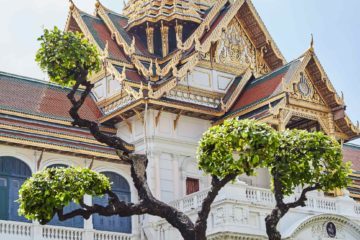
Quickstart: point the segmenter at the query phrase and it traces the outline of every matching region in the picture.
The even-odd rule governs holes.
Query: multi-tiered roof
[[[102,71],[91,80],[96,83],[106,76],[111,76],[121,84],[121,89],[115,96],[96,102],[104,115],[98,121],[108,125],[127,120],[130,116],[141,115],[145,108],[175,113],[179,116],[184,115],[211,120],[217,122],[231,116],[254,117],[267,121],[280,129],[298,124],[306,125],[302,119],[319,122],[321,129],[342,139],[349,140],[359,135],[359,129],[353,125],[345,113],[345,105],[342,97],[337,94],[320,63],[312,47],[296,60],[287,63],[265,27],[250,0],[220,0],[216,1],[194,0],[131,0],[126,3],[122,14],[111,11],[97,1],[95,15],[86,14],[71,3],[70,11],[66,27],[68,31],[80,31],[94,43],[107,61]],[[234,78],[222,92],[196,88],[187,84],[189,74],[194,72],[195,67],[231,74]]]

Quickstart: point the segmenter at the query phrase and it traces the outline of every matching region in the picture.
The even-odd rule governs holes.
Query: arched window
[[[83,228],[84,222],[83,218],[79,216],[69,219],[65,221],[60,221],[57,215],[53,216],[55,217],[47,224],[51,225],[67,227]],[[73,202],[72,201],[69,205],[64,208],[64,213],[67,213],[79,208],[81,207]],[[69,166],[62,164],[54,164],[48,167],[49,168],[66,168]]]
[[[105,216],[101,216],[96,213],[93,218],[94,229],[105,231],[119,232],[124,233],[131,233],[131,217],[125,217],[113,216],[109,217]],[[130,202],[131,199],[130,194],[130,188],[128,183],[125,178],[115,173],[111,172],[103,172],[102,174],[106,175],[112,183],[112,191],[117,194],[120,200],[127,201],[125,202]],[[108,196],[105,196],[101,198],[94,198],[94,204],[98,204],[104,206],[108,205]]]
[[[31,176],[31,171],[29,167],[22,161],[14,157],[5,156],[7,157],[0,157],[0,220],[8,220],[24,222],[30,222],[23,217],[18,215],[18,211],[19,205],[16,201],[19,195],[19,190],[24,181]]]

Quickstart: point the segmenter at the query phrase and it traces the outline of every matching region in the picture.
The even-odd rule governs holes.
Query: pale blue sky
[[[315,50],[330,79],[338,91],[343,91],[347,105],[347,112],[355,124],[360,118],[360,19],[359,13],[360,0],[348,0],[344,1],[334,0],[253,0],[254,4],[272,36],[285,57],[289,61],[299,56],[309,47],[310,35],[314,33],[315,45]],[[0,6],[2,6],[2,12],[0,16],[0,71],[6,71],[22,75],[44,79],[44,75],[39,69],[34,61],[34,56],[38,46],[36,39],[42,32],[42,27],[50,28],[56,25],[63,29],[66,20],[68,9],[68,0],[0,0]],[[95,0],[73,0],[79,8],[91,14],[94,10]],[[119,12],[121,12],[123,0],[101,0],[104,5]]]

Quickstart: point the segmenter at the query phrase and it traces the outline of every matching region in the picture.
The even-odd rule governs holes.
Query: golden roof
[[[193,21],[199,23],[201,22],[205,12],[217,1],[213,0],[149,0],[131,0],[124,6],[123,14],[129,18],[129,26],[131,27],[142,23],[146,21],[152,22],[156,22],[159,20],[166,20],[167,18],[172,19],[176,16],[176,18],[181,19]]]

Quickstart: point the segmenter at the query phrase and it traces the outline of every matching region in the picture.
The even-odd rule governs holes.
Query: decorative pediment
[[[218,43],[215,53],[215,62],[221,64],[231,66],[239,69],[239,71],[245,72],[248,68],[252,69],[256,69],[256,51],[250,40],[236,19],[233,19],[225,31],[222,32],[221,38]]]
[[[262,47],[261,49],[257,50],[241,25],[237,18],[233,18],[220,34],[219,39],[211,50],[201,56],[201,60],[209,63],[204,65],[204,66],[208,65],[217,70],[221,71],[230,72],[237,75],[241,75],[245,73],[246,70],[250,69],[255,75],[260,76],[269,72],[269,69],[264,59],[264,55],[266,52],[266,47]]]
[[[302,100],[317,104],[326,105],[325,103],[320,96],[319,92],[317,90],[310,79],[311,79],[306,71],[300,71],[295,78],[292,83],[292,86],[291,97]]]

